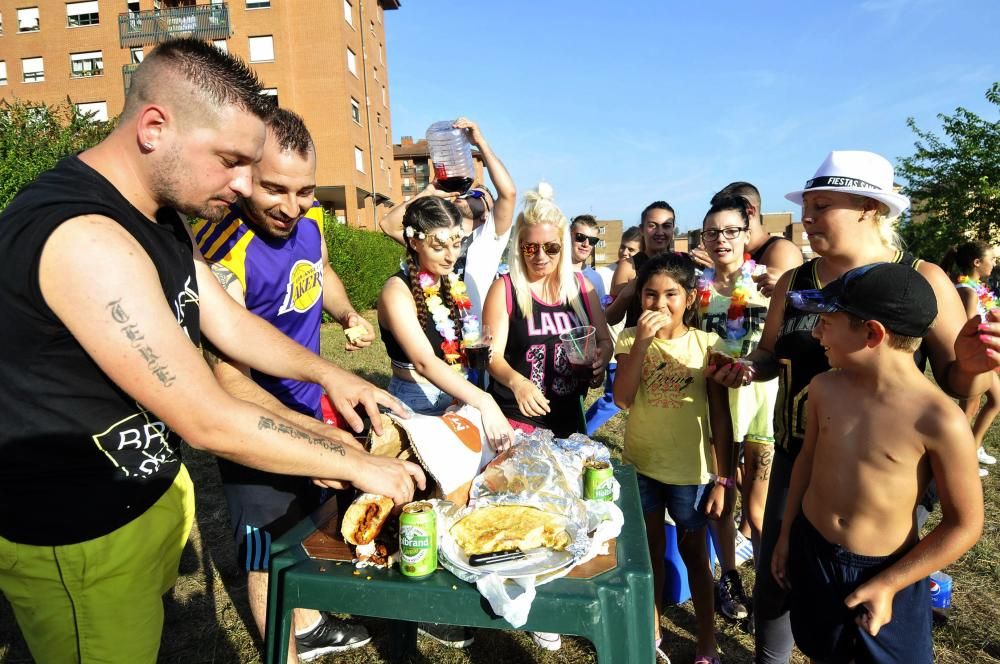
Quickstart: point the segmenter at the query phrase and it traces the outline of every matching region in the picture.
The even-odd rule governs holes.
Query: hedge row
[[[363,311],[374,308],[383,285],[388,278],[399,270],[403,252],[401,245],[382,233],[356,229],[340,223],[330,214],[326,212],[324,225],[325,235],[331,266],[342,281],[352,304],[356,310]]]

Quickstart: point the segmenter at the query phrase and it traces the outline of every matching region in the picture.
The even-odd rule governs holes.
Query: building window
[[[226,39],[220,39],[218,40],[213,40],[213,46],[221,52],[228,54],[228,47]]]
[[[353,27],[353,8],[351,2],[348,0],[344,0],[344,17],[346,22]]]
[[[76,107],[81,114],[85,116],[90,115],[89,120],[95,122],[104,122],[108,120],[108,109],[106,100],[97,102],[77,103]]]
[[[39,11],[38,7],[31,7],[27,8],[17,9],[18,32],[27,32],[38,31],[40,27]]]
[[[598,229],[598,234],[600,235],[604,235],[606,231],[606,227],[604,226],[599,226]]]
[[[383,157],[380,157],[379,162],[380,166],[380,170],[385,170],[385,161]]]
[[[73,27],[95,25],[99,24],[99,17],[98,2],[95,0],[85,2],[71,2],[66,4],[67,18],[67,27]]]
[[[378,48],[379,58],[379,62],[380,64],[384,64],[383,53],[383,46],[380,42]]]
[[[376,116],[377,120],[377,124],[378,126],[382,126],[381,115],[381,113],[377,111]]]
[[[4,34],[3,33],[3,24],[2,13],[0,13],[0,35]]]
[[[347,65],[348,69],[353,75],[357,76],[356,55],[348,46],[347,51]]]
[[[89,52],[70,54],[71,64],[71,77],[86,77],[103,75],[104,70],[103,55],[102,51]]]
[[[270,0],[246,0],[246,9],[255,9],[270,8],[271,5]]]
[[[356,99],[352,98],[351,101],[351,116],[354,122],[360,125],[361,123],[360,104]]]
[[[266,88],[261,90],[260,94],[269,97],[275,108],[279,107],[278,98],[278,93],[277,88]]]
[[[274,61],[273,39],[271,35],[263,36],[249,37],[250,62],[263,62]]]
[[[379,82],[378,70],[377,66],[373,68],[373,77],[376,82]]]
[[[130,56],[131,64],[139,64],[143,61],[144,57],[144,52],[142,47],[135,47],[130,49]]]
[[[5,61],[0,61],[0,85],[7,85],[8,81],[7,74],[7,69]]]
[[[596,245],[600,248],[604,248],[606,247],[606,243],[604,239],[598,241],[598,245]]]
[[[44,81],[44,65],[42,56],[41,57],[25,58],[21,60],[22,64],[23,82],[27,83]]]
[[[402,184],[405,188],[406,187],[410,186],[410,178],[408,177],[403,177],[402,180]]]
[[[382,100],[383,106],[388,107],[387,96],[387,90],[386,86],[383,85],[381,89]]]
[[[355,146],[354,153],[356,170],[357,170],[363,173],[365,172],[364,165],[364,155],[363,151],[359,148]]]
[[[374,35],[375,31],[375,24],[374,20],[371,20],[370,23],[370,30]]]

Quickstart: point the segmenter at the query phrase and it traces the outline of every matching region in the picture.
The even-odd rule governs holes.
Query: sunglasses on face
[[[533,256],[541,249],[549,256],[557,256],[561,251],[561,244],[557,242],[547,242],[542,244],[536,243],[522,243],[520,247],[522,254],[526,256]]]
[[[747,230],[747,227],[729,227],[721,229],[710,229],[702,231],[702,236],[705,241],[717,241],[720,235],[725,238],[731,240],[735,239],[740,236],[740,234]]]
[[[470,198],[480,199],[484,197],[484,192],[481,190],[475,189],[471,189],[457,198],[461,199]]]
[[[589,236],[583,233],[578,232],[574,234],[574,238],[575,242],[580,243],[586,242],[590,244],[591,247],[596,247],[599,241],[599,238],[595,236]]]

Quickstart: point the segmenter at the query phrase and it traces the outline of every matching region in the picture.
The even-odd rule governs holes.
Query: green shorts
[[[161,498],[140,517],[104,536],[76,544],[57,546],[38,546],[17,544],[0,537],[0,590],[12,605],[19,626],[32,655],[39,664],[104,662],[155,663],[163,625],[163,596],[175,583],[181,553],[189,536],[194,514],[194,492],[187,470],[182,466],[173,484]]]

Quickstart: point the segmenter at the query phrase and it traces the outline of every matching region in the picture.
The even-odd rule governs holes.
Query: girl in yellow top
[[[657,640],[664,574],[665,537],[663,516],[665,507],[678,527],[678,547],[686,566],[698,628],[695,664],[717,664],[714,625],[714,595],[705,534],[707,518],[718,518],[723,511],[727,488],[732,486],[729,463],[733,434],[727,391],[712,381],[706,381],[704,372],[710,350],[719,340],[718,335],[699,330],[695,325],[696,278],[694,264],[688,255],[665,253],[647,262],[638,274],[635,291],[642,308],[636,327],[623,330],[614,349],[619,365],[614,387],[615,403],[629,410],[626,427],[624,459],[636,466],[653,571]],[[712,484],[712,473],[718,473],[718,481]]]

